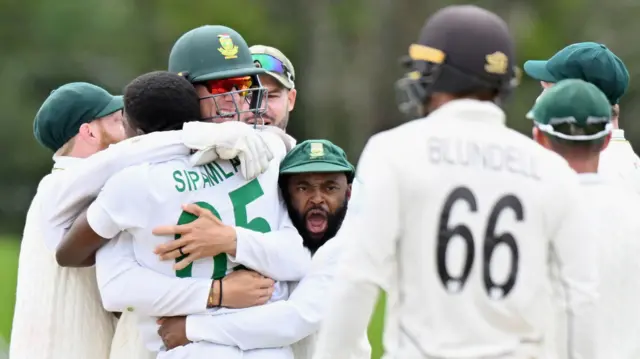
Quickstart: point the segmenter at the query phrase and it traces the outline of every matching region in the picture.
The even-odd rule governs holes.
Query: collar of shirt
[[[58,156],[54,155],[53,158],[54,162],[53,171],[63,170],[81,161],[83,159],[79,158],[66,156]]]
[[[504,125],[506,121],[506,116],[503,110],[493,102],[470,99],[457,99],[449,102],[443,105],[430,114],[429,117],[455,118],[462,120],[478,121],[483,122]]]
[[[596,184],[603,183],[604,181],[602,177],[599,174],[595,173],[579,173],[578,176],[579,180],[581,184]]]
[[[615,140],[625,140],[624,134],[624,130],[620,129],[613,129],[612,132],[612,139]]]

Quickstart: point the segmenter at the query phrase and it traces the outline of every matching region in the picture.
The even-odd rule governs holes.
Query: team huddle
[[[619,100],[628,88],[629,74],[621,60],[603,45],[589,42],[570,45],[546,61],[525,61],[524,71],[544,88],[526,117],[532,121],[531,138],[508,128],[502,106],[516,89],[521,75],[515,64],[515,46],[506,24],[497,15],[475,6],[447,6],[430,17],[406,57],[407,75],[397,82],[401,110],[416,119],[370,138],[355,169],[342,149],[326,139],[298,142],[285,132],[297,96],[294,67],[281,51],[264,45],[249,46],[239,33],[225,26],[205,25],[183,34],[171,48],[167,70],[142,74],[127,85],[122,96],[114,96],[97,85],[81,82],[65,84],[52,91],[34,118],[34,137],[54,154],[53,171],[42,179],[27,215],[20,256],[16,302],[10,347],[11,359],[179,359],[184,358],[363,359],[372,357],[366,329],[380,289],[388,293],[384,337],[385,358],[527,359],[536,358],[639,358],[637,295],[640,285],[633,273],[638,271],[640,224],[632,215],[640,212],[640,162],[619,128]]]

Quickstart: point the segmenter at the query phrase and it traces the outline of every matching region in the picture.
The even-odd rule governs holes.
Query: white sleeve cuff
[[[186,316],[185,330],[187,339],[193,342],[206,341],[206,336],[201,335],[211,329],[207,328],[211,325],[211,316],[204,314],[200,314],[198,315],[190,315]]]
[[[120,231],[119,227],[112,218],[103,207],[98,204],[94,202],[89,207],[87,211],[87,221],[90,227],[100,236],[106,239],[111,239],[117,235]]]
[[[238,227],[234,227],[236,234],[236,255],[234,256],[228,255],[228,258],[231,262],[239,264],[243,264],[244,259],[248,256],[247,252],[251,246],[247,246],[247,237],[251,238],[252,231],[242,228]]]

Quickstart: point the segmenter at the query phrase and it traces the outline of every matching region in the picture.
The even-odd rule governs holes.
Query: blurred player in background
[[[347,243],[328,317],[321,329],[315,359],[340,359],[352,353],[361,333],[366,328],[381,287],[397,299],[387,310],[385,325],[385,358],[530,358],[553,357],[543,344],[555,338],[547,330],[552,320],[550,266],[559,266],[560,280],[569,297],[562,303],[569,313],[569,357],[594,358],[595,341],[593,311],[597,281],[595,243],[589,223],[582,223],[579,180],[565,160],[505,125],[505,114],[499,106],[517,84],[513,41],[505,22],[493,13],[472,5],[442,8],[427,21],[416,44],[410,45],[408,62],[411,72],[397,84],[407,99],[400,108],[426,117],[371,137],[361,156],[357,176],[360,182],[359,211],[347,217],[341,235]]]
[[[583,196],[587,201],[595,231],[598,235],[598,267],[600,274],[599,295],[596,314],[597,337],[599,342],[597,358],[640,358],[640,344],[637,339],[640,314],[638,299],[640,292],[640,280],[634,275],[628,274],[640,272],[640,240],[640,222],[636,218],[640,210],[640,197],[632,190],[601,177],[597,172],[601,152],[610,144],[612,124],[612,108],[607,98],[595,85],[576,79],[562,80],[543,94],[527,116],[534,121],[534,139],[543,146],[561,155],[579,175],[582,186]]]
[[[316,334],[322,320],[328,313],[326,294],[333,285],[338,259],[342,252],[344,241],[332,240],[342,225],[348,206],[355,169],[348,161],[345,152],[340,148],[327,140],[307,140],[296,146],[285,158],[281,164],[279,183],[291,218],[296,228],[302,236],[305,247],[314,253],[312,269],[299,283],[291,282],[292,294],[288,300],[275,302],[220,316],[194,316],[169,318],[163,321],[161,329],[169,340],[165,345],[171,348],[188,342],[201,340],[226,345],[237,346],[245,350],[293,345],[294,357],[298,359],[310,359],[315,347]],[[217,226],[207,215],[196,220],[199,224],[197,230],[185,235],[194,237],[205,246],[216,236]],[[354,359],[370,359],[371,351],[366,332],[360,338],[360,345],[349,358]],[[180,233],[180,227],[173,226],[155,230],[163,234]]]
[[[595,85],[605,94],[612,108],[613,119],[612,124],[614,129],[611,142],[601,155],[598,173],[602,176],[617,183],[622,183],[640,194],[640,160],[629,143],[624,136],[624,132],[619,125],[620,108],[619,101],[629,87],[629,73],[622,60],[604,45],[592,42],[583,42],[570,45],[559,51],[548,60],[532,60],[525,62],[524,69],[527,74],[541,83],[544,91],[563,79],[580,79]]]
[[[28,213],[20,252],[16,301],[10,346],[10,357],[17,359],[84,359],[89,358],[108,359],[116,317],[103,309],[97,288],[94,268],[61,268],[55,261],[54,253],[69,223],[48,221],[48,209],[57,203],[57,188],[65,179],[65,172],[83,162],[87,158],[124,138],[122,122],[123,98],[110,95],[106,90],[89,83],[71,83],[62,86],[53,91],[41,106],[34,120],[34,135],[39,142],[53,152],[54,167],[51,173],[42,179]]]

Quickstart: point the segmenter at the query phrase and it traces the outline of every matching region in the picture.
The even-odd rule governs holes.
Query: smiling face
[[[303,173],[291,175],[287,180],[287,194],[285,198],[292,222],[303,238],[305,246],[313,252],[334,236],[340,227],[346,213],[348,200],[351,192],[351,186],[347,180],[347,176],[343,173]]]
[[[276,79],[272,76],[268,75],[259,75],[260,82],[267,90],[266,112],[259,117],[254,114],[247,113],[242,120],[250,124],[259,123],[276,126],[286,131],[291,111],[293,110],[297,94],[296,89],[287,89]]]

